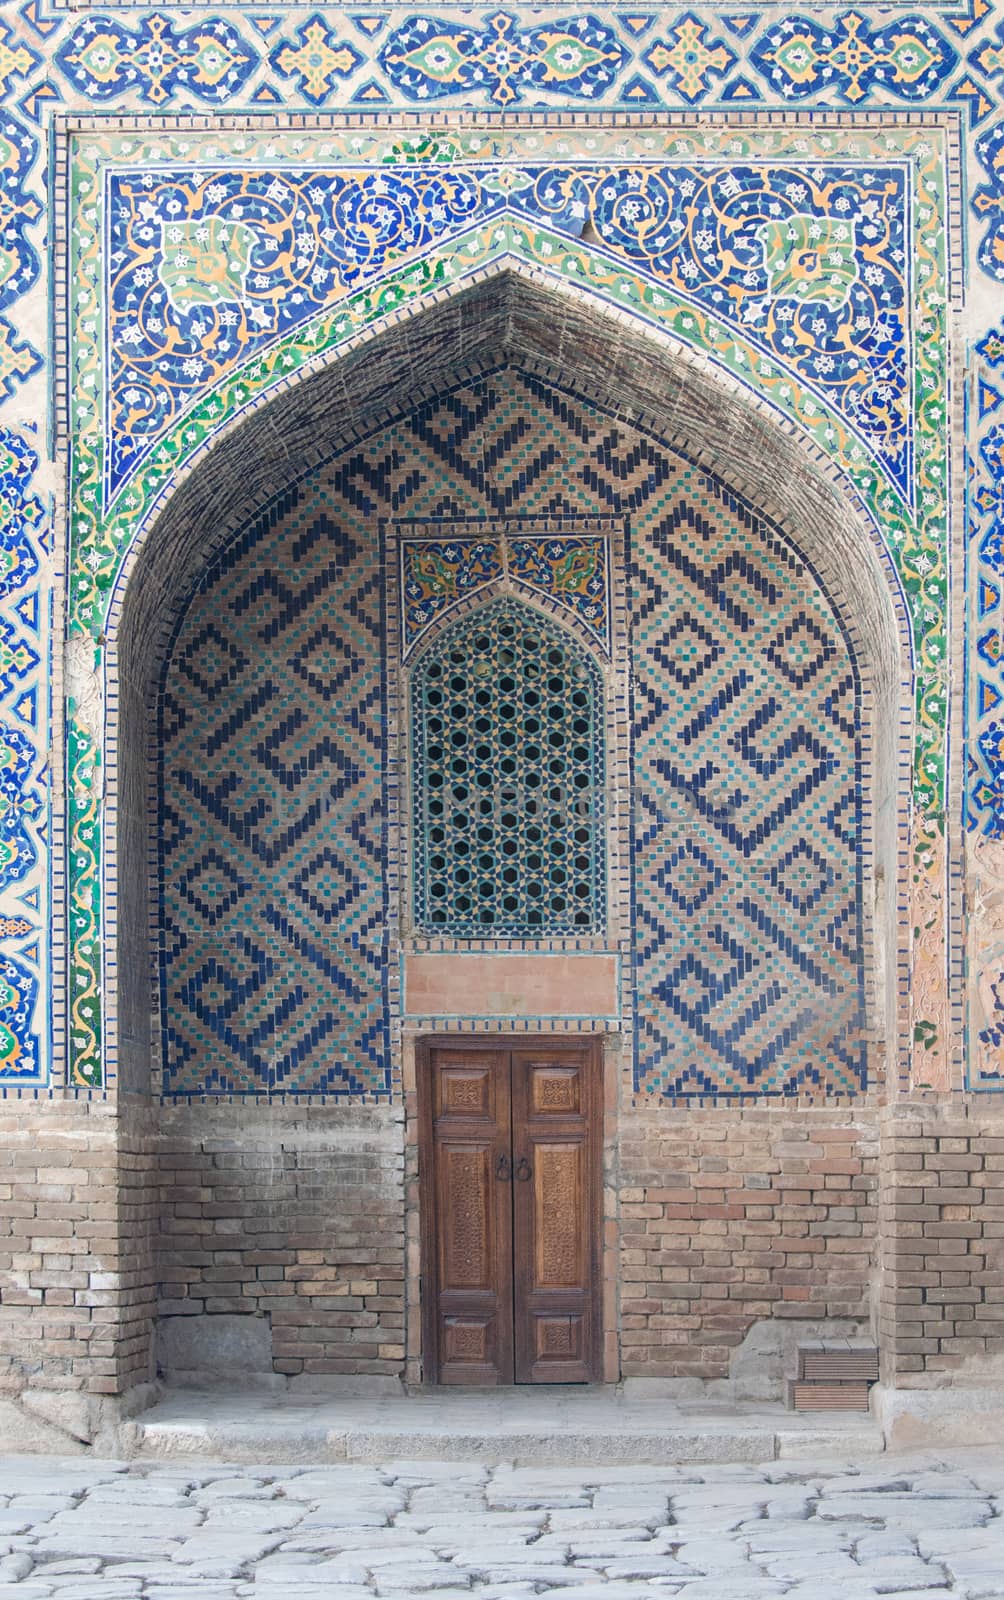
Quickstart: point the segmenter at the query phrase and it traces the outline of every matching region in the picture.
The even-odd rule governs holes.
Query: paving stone
[[[916,1541],[911,1535],[899,1530],[870,1531],[855,1539],[855,1551],[859,1560],[864,1561],[874,1558],[904,1556],[913,1556],[916,1552]]]
[[[152,1523],[164,1528],[169,1524],[171,1536],[181,1536],[187,1531],[196,1529],[203,1523],[205,1514],[201,1509],[191,1506],[171,1508],[170,1512],[152,1516],[148,1507],[111,1509],[98,1503],[85,1501],[73,1510],[62,1512],[48,1520],[45,1531],[49,1537],[86,1531],[92,1529],[103,1529],[118,1536],[128,1533],[148,1534]]]
[[[101,1532],[100,1528],[92,1525],[76,1534],[69,1532],[51,1537],[46,1529],[35,1547],[42,1556],[57,1558],[85,1555],[96,1555],[108,1560],[127,1560],[133,1558],[141,1558],[146,1561],[155,1561],[163,1556],[171,1557],[180,1546],[180,1540],[136,1533],[131,1536],[122,1534],[114,1535]]]
[[[616,1600],[628,1595],[653,1600],[679,1593],[688,1600],[862,1600],[1004,1600],[1004,1518],[996,1519],[985,1486],[992,1464],[929,1457],[861,1473],[817,1465],[809,1479],[743,1467],[702,1469],[670,1484],[638,1469],[476,1469],[459,1486],[450,1463],[410,1463],[393,1479],[389,1468],[216,1469],[206,1476],[148,1464],[107,1474],[96,1462],[91,1484],[76,1462],[73,1495],[38,1493],[39,1472],[16,1482],[30,1491],[0,1508],[0,1516],[15,1514],[26,1531],[0,1538],[0,1600],[197,1600],[427,1600],[527,1600],[538,1594]]]
[[[356,1582],[333,1586],[331,1577],[315,1583],[306,1579],[297,1585],[296,1600],[333,1600],[373,1600],[374,1591],[369,1585]],[[289,1589],[285,1585],[285,1580],[280,1579],[275,1582],[256,1583],[237,1588],[236,1592],[241,1600],[265,1600],[291,1600]]]
[[[530,1565],[520,1568],[518,1575],[527,1583],[539,1587],[563,1587],[582,1583],[588,1576],[600,1581],[602,1574],[597,1570],[590,1573],[563,1565],[547,1565],[542,1563],[536,1566]],[[511,1581],[516,1571],[509,1565],[496,1567],[487,1564],[482,1568],[468,1569],[478,1574],[480,1584],[492,1585]]]
[[[599,1560],[595,1563],[608,1579],[640,1579],[657,1577],[691,1579],[697,1576],[692,1568],[678,1562],[670,1556],[640,1556],[631,1558],[616,1557],[609,1561]]]
[[[376,1593],[384,1600],[409,1600],[414,1591],[410,1588],[395,1587],[390,1582],[386,1582],[379,1576],[376,1580]],[[432,1592],[432,1600],[472,1600],[472,1595],[481,1593],[468,1587],[447,1586],[446,1588],[438,1587]],[[336,1595],[332,1600],[338,1600]]]
[[[628,1580],[618,1580],[610,1581],[604,1579],[598,1582],[569,1587],[563,1590],[563,1600],[650,1600],[651,1588],[646,1580],[635,1582]]]
[[[44,1568],[37,1568],[38,1573],[43,1571],[46,1578],[69,1576],[84,1576],[100,1571],[104,1564],[100,1557],[87,1557],[61,1561],[46,1562]]]
[[[377,1568],[370,1576],[379,1593],[389,1588],[401,1592],[402,1588],[414,1593],[441,1592],[443,1587],[457,1589],[460,1577],[455,1568],[445,1564],[420,1568],[410,1567],[405,1569],[394,1563],[393,1566]],[[463,1592],[469,1595],[469,1587],[465,1586]]]
[[[958,1527],[975,1526],[989,1518],[991,1511],[985,1499],[979,1497],[967,1502],[954,1499],[936,1500],[904,1493],[871,1492],[859,1494],[842,1493],[826,1496],[820,1500],[816,1514],[820,1518],[856,1518],[886,1522],[916,1522],[919,1526]]]
[[[182,1587],[169,1587],[158,1585],[147,1588],[148,1600],[235,1600],[239,1592],[237,1585],[228,1583],[222,1585],[211,1583]],[[103,1600],[103,1596],[97,1594],[93,1600]]]
[[[301,1504],[291,1505],[281,1501],[263,1502],[234,1502],[213,1507],[206,1514],[201,1526],[208,1531],[223,1527],[236,1531],[251,1531],[263,1534],[290,1529],[301,1524],[305,1514],[305,1507]]]
[[[861,1572],[866,1581],[880,1593],[893,1592],[898,1589],[918,1589],[944,1587],[946,1582],[945,1568],[939,1563],[928,1564],[918,1559],[889,1557],[861,1561]]]
[[[0,1558],[0,1582],[17,1582],[24,1578],[31,1573],[36,1564],[32,1555],[26,1551],[17,1551]]]
[[[186,1540],[171,1556],[178,1565],[197,1565],[202,1573],[208,1573],[211,1564],[232,1563],[238,1566],[257,1561],[274,1550],[280,1542],[279,1535],[258,1535],[252,1532],[230,1533],[212,1530],[201,1530]]]
[[[489,1534],[506,1530],[514,1536],[522,1533],[529,1537],[535,1535],[549,1522],[554,1526],[557,1518],[568,1516],[585,1518],[592,1514],[585,1512],[556,1512],[550,1515],[545,1508],[533,1511],[511,1512],[481,1512],[465,1515],[460,1525],[466,1538],[475,1533]],[[399,1529],[411,1529],[434,1538],[439,1536],[444,1530],[455,1533],[459,1527],[456,1515],[436,1515],[409,1511],[400,1513],[394,1519],[394,1528]]]
[[[956,1589],[950,1589],[942,1587],[938,1587],[931,1589],[921,1589],[897,1590],[883,1593],[883,1600],[960,1600],[960,1592]]]
[[[651,1536],[647,1527],[637,1528],[607,1528],[598,1530],[591,1535],[583,1530],[570,1534],[568,1530],[545,1534],[535,1542],[535,1548],[541,1551],[564,1547],[573,1553],[588,1555],[594,1551],[604,1553],[622,1548],[635,1546],[640,1542],[647,1542]]]
[[[0,1550],[8,1536],[20,1534],[26,1531],[37,1523],[38,1519],[32,1516],[30,1512],[5,1510],[0,1510]]]

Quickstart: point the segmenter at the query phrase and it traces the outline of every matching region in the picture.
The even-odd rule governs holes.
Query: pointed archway
[[[388,519],[582,515],[602,503],[633,522],[648,554],[633,560],[635,650],[646,659],[636,681],[657,692],[667,677],[664,642],[690,660],[673,692],[678,702],[693,663],[753,649],[775,674],[775,694],[765,685],[718,755],[737,750],[766,788],[780,760],[808,763],[802,787],[823,794],[826,816],[839,812],[850,888],[831,919],[846,944],[852,1011],[859,977],[871,1032],[885,1042],[894,1036],[895,998],[879,973],[895,971],[895,899],[878,885],[896,882],[894,711],[901,702],[904,653],[880,556],[855,512],[813,461],[765,418],[712,388],[716,411],[697,378],[615,324],[590,327],[587,361],[556,367],[548,345],[553,296],[505,274],[420,319],[372,350],[376,396],[367,395],[365,363],[331,369],[229,434],[212,461],[184,481],[134,563],[116,636],[122,689],[119,845],[122,1080],[136,1092],[197,1097],[190,1113],[176,1103],[168,1118],[175,1137],[200,1152],[210,1187],[229,1179],[235,1221],[259,1204],[278,1228],[294,1234],[337,1277],[366,1228],[380,1230],[383,1260],[405,1251],[400,1198],[399,1087],[408,1088],[409,1060],[394,1031],[399,1014],[384,996],[390,1064],[391,1103],[340,1114],[338,1138],[352,1148],[357,1187],[336,1195],[311,1154],[335,1126],[316,1103],[328,1092],[373,1098],[374,1084],[295,1080],[275,1039],[289,1008],[248,1023],[238,1016],[233,976],[198,956],[184,981],[193,996],[182,1055],[197,1061],[200,1022],[221,1036],[267,1034],[276,1083],[198,1074],[165,1086],[160,1042],[178,998],[161,985],[159,1009],[150,1009],[150,972],[134,955],[151,906],[140,864],[151,861],[149,817],[191,819],[160,790],[151,814],[147,790],[151,746],[166,771],[165,731],[173,714],[170,673],[200,680],[198,714],[217,754],[244,716],[233,776],[187,764],[206,824],[221,821],[220,783],[239,786],[250,762],[281,767],[279,790],[317,742],[291,762],[271,726],[255,726],[254,696],[278,658],[268,654],[291,620],[303,640],[317,633],[311,607],[323,593],[328,618],[370,607],[369,717],[380,716],[378,680],[392,671],[377,635],[380,584],[390,582],[385,535]],[[272,1322],[271,1362],[292,1373],[306,1361],[373,1361],[372,1371],[398,1371],[405,1352],[400,1293],[373,1292],[374,1307],[328,1308],[315,1286],[309,1316],[285,1306]],[[701,731],[663,709],[651,770],[722,839],[732,829],[735,859],[747,854],[767,825],[724,817],[701,760],[674,785],[668,774],[673,749],[700,748]],[[197,836],[174,887],[212,940],[240,904],[241,865],[225,859],[216,892],[203,893],[215,845]],[[813,913],[840,874],[806,835],[772,837],[777,892]],[[676,1095],[833,1092],[833,1076],[764,1075],[749,1051],[733,1081],[677,1072]],[[649,985],[648,999],[686,1022],[695,1038],[721,981],[671,959]],[[270,1103],[259,1126],[241,1109],[251,1162],[269,1170],[269,1187],[255,1190],[206,1101],[263,1092]],[[683,845],[673,870],[679,922],[698,917],[723,872],[703,844]],[[848,820],[830,749],[821,753],[799,729],[814,714],[850,724],[842,777],[853,776],[859,810]],[[187,1294],[218,1317],[248,1296],[207,1295],[196,1238],[182,1246],[175,1217],[168,1277],[186,1274]],[[275,1093],[313,1096],[310,1127],[284,1108],[286,1162],[312,1176],[287,1183],[260,1141],[275,1141]],[[381,376],[419,346],[431,351],[416,389],[391,406]],[[217,671],[198,663],[206,628],[238,614],[247,634],[216,642]],[[374,728],[345,698],[311,713],[344,720],[362,745]],[[706,618],[687,616],[686,585],[733,628],[713,637]],[[161,891],[153,914],[160,948],[177,932],[162,923],[164,851],[151,855]],[[692,509],[671,535],[643,525],[659,506],[665,524],[682,498]],[[472,366],[471,326],[488,329],[495,359]],[[657,1101],[667,1088],[647,1065],[635,1087]],[[330,812],[338,836],[361,837],[352,812]],[[772,579],[751,575],[750,550],[778,569]],[[313,668],[305,661],[292,698],[304,706]],[[336,1337],[321,1313],[348,1316],[352,1334]],[[272,981],[265,962],[248,968],[263,993]],[[359,550],[354,576],[345,552],[347,528]],[[784,944],[785,931],[760,929],[765,947]],[[721,574],[722,539],[741,557]],[[339,923],[332,905],[313,906],[327,928]],[[745,683],[719,693],[741,710]],[[861,1089],[863,1073],[851,1065],[844,1092]],[[871,1070],[887,1065],[883,1043],[869,1052]],[[737,623],[737,585],[744,588],[747,622]],[[628,869],[625,830],[613,876]],[[802,948],[787,956],[792,970],[812,959]],[[271,1296],[256,1289],[251,1298],[259,1311]],[[346,1234],[331,1234],[336,1211]]]

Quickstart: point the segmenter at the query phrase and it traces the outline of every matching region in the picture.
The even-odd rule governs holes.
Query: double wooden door
[[[599,1377],[599,1309],[600,1113],[598,1045],[543,1041],[510,1048],[499,1043],[446,1040],[425,1043],[419,1060],[422,1106],[423,1337],[427,1380],[444,1384],[575,1383]]]

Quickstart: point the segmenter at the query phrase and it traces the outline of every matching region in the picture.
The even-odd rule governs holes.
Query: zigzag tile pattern
[[[792,548],[701,472],[667,472],[649,504],[654,515],[634,550],[633,665],[634,669],[636,1061],[638,1087],[662,1094],[853,1093],[865,1086],[858,862],[861,810],[854,664],[828,602]]]
[[[386,1094],[389,1082],[386,965],[384,757],[379,553],[349,506],[329,504],[323,488],[312,496],[287,495],[277,520],[267,518],[232,547],[204,581],[182,625],[167,673],[160,708],[162,762],[160,833],[165,1088],[168,1092]]]
[[[631,619],[634,660],[634,863],[637,1088],[656,1095],[787,1093],[803,1085],[847,1093],[863,1084],[857,694],[853,664],[824,594],[788,545],[679,455],[532,375],[501,370],[426,403],[309,478],[229,550],[204,580],[176,636],[161,696],[162,790],[160,832],[166,1092],[388,1094],[387,922],[382,867],[387,852],[379,518],[611,512],[632,517]]]

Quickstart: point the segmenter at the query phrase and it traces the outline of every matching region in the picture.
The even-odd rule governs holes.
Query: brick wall
[[[404,1239],[403,1138],[400,1112],[386,1108],[313,1105],[302,1109],[203,1104],[159,1108],[156,1141],[159,1221],[155,1249],[159,1317],[268,1316],[274,1373],[289,1375],[398,1374],[404,1366]],[[211,1340],[212,1326],[202,1325]]]
[[[117,1394],[149,1377],[153,1298],[147,1241],[149,1203],[144,1152],[122,1137],[110,1105],[100,1102],[50,1102],[5,1108],[0,1116],[0,1389],[15,1393],[26,1387],[79,1390],[92,1395]]]
[[[882,1268],[879,1299],[879,1318],[884,1382],[902,1387],[936,1387],[952,1381],[974,1381],[1004,1372],[1004,1108],[978,1100],[947,1107],[934,1103],[897,1106],[887,1113],[883,1130],[881,1171]]]
[[[621,1233],[620,1300],[623,1376],[720,1378],[728,1375],[730,1358],[753,1324],[762,1319],[859,1319],[867,1335],[877,1227],[877,1143],[873,1113],[829,1109],[800,1111],[782,1106],[768,1110],[704,1109],[629,1113],[622,1118],[619,1163]]]

